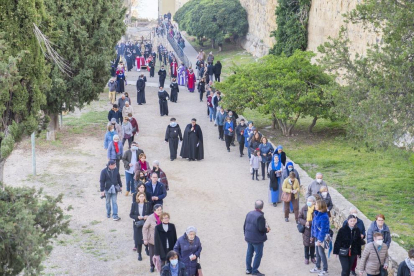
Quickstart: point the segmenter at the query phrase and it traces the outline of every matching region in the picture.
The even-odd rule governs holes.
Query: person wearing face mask
[[[199,238],[196,234],[197,234],[197,229],[193,226],[189,226],[186,230],[185,234],[178,239],[174,247],[174,251],[178,254],[180,259],[185,265],[187,272],[187,276],[195,276],[198,269],[197,258],[199,258],[202,250],[201,242]]]
[[[146,103],[145,94],[145,86],[146,78],[144,75],[140,75],[138,79],[136,84],[137,94],[137,101],[138,105],[141,105]]]
[[[226,147],[228,152],[230,152],[230,147],[232,139],[234,135],[234,125],[232,120],[228,115],[226,118],[226,121],[224,125],[224,132]]]
[[[361,249],[362,243],[361,234],[359,228],[356,226],[357,220],[356,216],[350,215],[348,217],[348,224],[339,229],[334,245],[333,254],[338,255],[341,265],[342,269],[341,276],[349,276],[350,274],[351,268],[356,257],[361,255]]]
[[[134,141],[134,139],[135,135],[139,133],[139,129],[138,124],[136,120],[132,115],[132,113],[128,113],[128,115],[129,121],[132,127],[132,139],[130,140]]]
[[[107,131],[105,135],[104,142],[104,149],[106,149],[107,150],[109,145],[113,140],[113,136],[119,134],[115,131],[114,127],[115,126],[111,124],[107,127]]]
[[[118,169],[119,167],[120,169],[120,160],[122,159],[124,151],[123,150],[123,145],[121,141],[120,142],[120,138],[118,135],[114,135],[113,137],[113,141],[108,145],[107,155],[108,161],[115,161]]]
[[[250,160],[251,154],[249,146],[250,140],[251,135],[256,128],[254,127],[254,123],[252,121],[248,121],[247,126],[244,131],[243,135],[244,137],[245,147],[246,147],[248,151],[248,156]]]
[[[177,253],[174,251],[170,251],[166,256],[167,264],[162,268],[161,272],[161,276],[187,276],[187,274],[185,264],[180,261],[179,262],[179,257]]]
[[[244,132],[247,127],[247,126],[244,119],[241,119],[239,124],[236,128],[237,140],[239,144],[239,149],[240,157],[241,157],[245,154],[243,153],[245,144]]]
[[[311,242],[315,242],[316,260],[315,267],[309,271],[312,273],[318,273],[318,276],[328,276],[328,264],[325,251],[325,239],[329,233],[330,225],[329,218],[327,214],[327,207],[325,201],[321,200],[317,200],[315,206],[314,217],[312,222],[311,231]],[[323,266],[321,271],[321,261]]]
[[[170,155],[170,160],[172,161],[176,159],[177,157],[177,153],[179,141],[183,141],[182,133],[180,127],[176,122],[176,118],[170,118],[170,123],[167,127],[165,136],[165,140],[166,144],[168,141],[169,145]]]
[[[126,190],[125,196],[128,196],[130,192],[135,193],[134,177],[135,171],[134,173],[135,167],[135,166],[138,161],[139,154],[143,153],[143,152],[140,148],[139,150],[136,142],[132,142],[132,144],[131,149],[127,150],[124,154],[122,160],[124,164],[125,173],[126,179]]]
[[[161,261],[161,266],[164,266],[167,259],[166,256],[169,251],[173,250],[175,244],[177,240],[177,235],[175,225],[169,222],[170,220],[170,215],[165,212],[161,214],[161,221],[163,222],[155,227],[154,242],[154,255],[159,256]]]
[[[333,207],[332,199],[328,191],[328,188],[326,186],[322,186],[320,189],[320,191],[318,193],[325,202],[326,202],[328,210],[328,216],[331,217],[330,211]]]
[[[376,216],[376,220],[372,222],[367,232],[367,242],[373,242],[373,233],[378,232],[382,233],[383,235],[384,243],[387,244],[388,248],[390,248],[391,243],[392,239],[391,234],[389,227],[385,224],[385,217],[383,214],[379,214]]]
[[[366,242],[365,241],[366,232],[365,228],[364,223],[359,217],[358,219],[358,213],[356,207],[352,206],[349,211],[352,216],[353,214],[356,218],[357,216],[357,221],[356,225],[359,229],[361,234],[362,244],[363,245],[365,245]],[[355,271],[357,266],[357,262],[358,258],[356,258],[351,268],[351,273],[352,275],[356,275],[356,273]],[[349,221],[345,220],[343,224],[343,226],[347,225]]]
[[[312,263],[316,263],[315,254],[315,245],[313,241],[311,241],[311,232],[312,222],[314,215],[316,200],[314,196],[310,196],[307,200],[307,204],[300,210],[298,218],[298,223],[304,226],[304,231],[302,234],[304,248],[305,256],[305,264],[309,266],[309,258]]]
[[[220,107],[220,111],[217,113],[216,117],[215,124],[218,125],[219,139],[223,141],[224,141],[224,127],[226,120],[227,115],[222,107],[221,109]]]
[[[114,104],[116,101],[116,83],[114,78],[111,78],[109,82],[108,81],[109,94],[109,98],[110,104]]]
[[[149,250],[150,262],[150,272],[154,272],[155,268],[155,265],[153,260],[155,248],[154,244],[155,244],[154,238],[156,226],[161,224],[161,215],[163,211],[163,206],[160,204],[156,204],[153,208],[154,213],[148,216],[142,228],[143,239],[144,241],[144,245],[148,245]]]
[[[366,272],[368,276],[381,276],[381,270],[388,270],[388,249],[387,245],[383,243],[383,237],[381,233],[376,232],[373,236],[374,238],[374,242],[369,243],[366,245],[360,261],[360,265],[359,268],[361,276]]]
[[[153,175],[151,174],[156,173],[158,177],[158,181],[164,185],[166,189],[166,190],[170,190],[169,189],[168,181],[166,175],[163,170],[159,167],[159,162],[160,161],[157,160],[153,161],[153,166],[151,170],[150,171],[150,175]]]
[[[320,190],[322,186],[326,186],[327,188],[327,185],[325,181],[323,181],[323,177],[322,173],[318,172],[316,175],[316,179],[309,184],[306,195],[306,198],[312,195],[317,194]]]
[[[164,68],[164,66],[161,66],[161,68],[158,72],[159,78],[159,85],[160,87],[164,87],[164,84],[166,77],[167,72],[166,71]]]
[[[407,258],[399,264],[397,275],[398,276],[414,276],[414,249],[410,249],[408,253],[408,258]]]
[[[272,144],[268,142],[268,140],[266,137],[262,136],[261,143],[259,146],[259,150],[262,158],[261,164],[262,180],[266,180],[265,179],[266,174],[269,178],[270,177],[268,169],[268,167],[272,160],[272,153],[274,150]]]
[[[294,210],[296,223],[298,223],[299,196],[299,192],[300,188],[299,183],[295,176],[294,172],[291,172],[289,176],[290,177],[284,180],[282,188],[283,192],[291,194],[291,198],[290,202],[284,202],[285,217],[285,221],[288,222],[289,214],[290,203],[292,203]]]
[[[176,83],[176,78],[174,78],[173,77],[172,82],[170,85],[171,90],[170,95],[171,95],[170,100],[172,102],[177,103],[178,96],[179,90],[179,86],[177,82]]]

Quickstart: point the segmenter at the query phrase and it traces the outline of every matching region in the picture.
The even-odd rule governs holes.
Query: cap
[[[114,160],[110,160],[108,163],[108,166],[113,165],[117,164],[116,163]]]

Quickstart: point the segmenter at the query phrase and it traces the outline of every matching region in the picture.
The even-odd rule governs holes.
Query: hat
[[[293,165],[294,167],[293,162],[288,162],[286,165],[286,167],[292,166],[293,168]]]
[[[113,160],[110,160],[107,165],[110,166],[110,165],[114,165],[117,163]]]
[[[190,227],[187,227],[186,232],[187,236],[190,232],[195,232],[193,233],[197,234],[197,230],[196,227],[192,226],[188,226]]]
[[[280,145],[278,145],[277,148],[277,150],[283,150],[283,147]]]

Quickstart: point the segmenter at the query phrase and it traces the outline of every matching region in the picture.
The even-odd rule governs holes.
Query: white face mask
[[[375,241],[378,246],[381,246],[383,244],[383,240],[377,240]]]
[[[414,259],[410,259],[411,264],[414,265]]]
[[[319,183],[319,185],[322,181],[322,179],[316,179],[317,183]]]
[[[323,197],[326,197],[328,193],[327,192],[323,192],[321,193]]]

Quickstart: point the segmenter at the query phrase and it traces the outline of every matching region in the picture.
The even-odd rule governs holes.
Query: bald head
[[[262,210],[264,206],[264,204],[263,200],[256,200],[255,203],[255,209]]]

